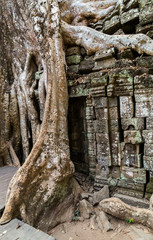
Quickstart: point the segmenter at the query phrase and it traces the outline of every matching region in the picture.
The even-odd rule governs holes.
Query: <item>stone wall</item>
[[[97,191],[107,184],[111,187],[112,194],[117,193],[131,196],[139,198],[149,198],[153,190],[153,93],[153,57],[145,55],[141,55],[130,49],[130,45],[124,52],[119,52],[113,47],[109,49],[104,49],[89,57],[84,49],[76,46],[67,49],[66,57],[68,68],[67,74],[69,89],[69,99],[78,98],[78,105],[80,96],[86,99],[85,109],[86,135],[86,160],[89,171],[89,175],[95,179],[94,187]],[[145,33],[153,39],[153,1],[141,0],[139,2],[135,0],[128,1],[124,0],[124,7],[121,14],[117,9],[106,18],[95,23],[91,22],[89,26],[99,31],[109,34]],[[73,127],[73,119],[72,121],[72,129]]]

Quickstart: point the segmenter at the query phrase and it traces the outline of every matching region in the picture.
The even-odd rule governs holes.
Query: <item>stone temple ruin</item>
[[[130,45],[124,52],[119,52],[113,46],[108,50],[103,49],[94,55],[88,56],[84,48],[73,46],[66,51],[66,59],[68,68],[67,75],[69,90],[69,131],[71,158],[75,165],[76,171],[86,173],[94,179],[94,186],[95,190],[99,190],[105,185],[109,185],[111,190],[112,196],[118,193],[121,197],[127,195],[141,199],[150,197],[153,192],[153,57],[145,55],[141,55],[130,49]],[[153,1],[145,0],[138,1],[134,0],[129,1],[124,0],[125,6],[121,15],[116,9],[103,20],[100,20],[95,23],[91,22],[89,26],[101,32],[109,34],[125,34],[144,33],[153,39],[153,10],[152,12]]]

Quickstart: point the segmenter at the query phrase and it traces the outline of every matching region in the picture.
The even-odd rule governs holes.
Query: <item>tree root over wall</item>
[[[132,219],[134,223],[139,223],[152,229],[153,229],[153,211],[141,208],[134,207],[126,204],[119,199],[117,198],[109,198],[111,199],[106,199],[101,201],[100,204],[100,208],[105,212],[113,216],[123,220],[130,219],[128,220]]]

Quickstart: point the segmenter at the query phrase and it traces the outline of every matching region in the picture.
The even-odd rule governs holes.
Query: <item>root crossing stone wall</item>
[[[86,161],[89,171],[89,175],[93,177],[95,181],[94,186],[97,191],[105,185],[109,185],[111,190],[112,194],[117,193],[132,196],[138,198],[149,198],[153,192],[153,95],[153,57],[145,55],[141,55],[130,49],[130,45],[124,52],[119,52],[113,47],[109,49],[102,49],[94,55],[88,56],[85,49],[75,46],[67,49],[66,58],[68,69],[67,75],[69,88],[69,96],[71,100],[71,105],[73,97],[79,101],[74,103],[79,105],[80,100],[83,96],[85,100],[84,109],[85,113],[84,118],[86,125]],[[91,27],[108,34],[144,33],[153,39],[153,13],[151,10],[153,6],[153,1],[142,0],[138,2],[133,0],[129,1],[124,0],[124,6],[121,13],[116,10],[104,19],[89,25]],[[73,129],[73,119],[68,119],[71,124]],[[75,159],[79,164],[80,159]]]

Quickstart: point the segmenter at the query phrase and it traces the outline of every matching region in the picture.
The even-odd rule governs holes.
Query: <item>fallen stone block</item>
[[[104,199],[109,198],[109,188],[106,184],[100,191],[94,193],[93,198],[93,205],[96,205],[97,204]]]

